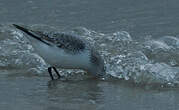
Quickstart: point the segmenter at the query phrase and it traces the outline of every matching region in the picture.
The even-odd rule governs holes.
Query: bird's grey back
[[[88,47],[88,45],[85,41],[85,40],[76,35],[74,35],[66,33],[55,33],[49,32],[51,33],[45,33],[37,31],[35,33],[39,34],[41,37],[41,39],[47,40],[47,41],[52,43],[56,45],[58,47],[69,53],[73,53],[74,54],[79,52],[82,51]]]

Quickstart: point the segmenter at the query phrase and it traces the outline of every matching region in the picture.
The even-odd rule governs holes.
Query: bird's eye
[[[103,69],[106,70],[106,66],[104,66]]]

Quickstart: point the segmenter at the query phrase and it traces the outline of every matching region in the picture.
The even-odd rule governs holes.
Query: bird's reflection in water
[[[89,79],[87,80],[74,81],[70,80],[57,80],[49,81],[48,84],[48,96],[49,102],[51,102],[54,108],[55,104],[56,105],[60,108],[62,109],[66,108],[73,109],[69,107],[71,106],[64,106],[66,105],[70,105],[74,107],[75,105],[79,107],[89,106],[90,109],[95,109],[99,103],[102,103],[103,99],[103,91],[100,87],[100,82],[99,80]]]

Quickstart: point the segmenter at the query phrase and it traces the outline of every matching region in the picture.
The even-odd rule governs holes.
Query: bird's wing
[[[80,37],[73,35],[65,33],[45,33],[40,31],[36,31],[24,28],[24,27],[14,24],[13,24],[14,26],[27,34],[32,37],[48,45],[58,46],[56,47],[63,49],[67,52],[73,52],[73,53],[77,52],[82,51],[85,49],[86,45],[85,46],[85,41],[80,38]]]
[[[48,40],[47,41],[52,43],[54,44],[59,48],[63,49],[67,51],[76,52],[82,51],[84,50],[86,45],[85,44],[84,40],[83,40],[77,36],[65,33],[41,33],[42,37],[42,39]],[[39,33],[38,31],[37,33]]]

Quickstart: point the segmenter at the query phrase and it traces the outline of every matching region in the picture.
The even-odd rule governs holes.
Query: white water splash
[[[83,27],[79,27],[72,30],[69,30],[69,32],[82,36],[86,39],[93,45],[97,45],[96,49],[97,48],[105,59],[107,69],[107,73],[116,78],[127,80],[129,80],[135,83],[142,84],[153,84],[170,85],[179,84],[179,50],[178,52],[179,44],[179,39],[173,36],[165,36],[155,40],[151,38],[145,39],[144,38],[144,42],[138,42],[132,38],[130,34],[125,31],[121,31],[109,34],[100,33],[87,29]],[[1,36],[0,43],[0,68],[3,69],[9,68],[22,69],[27,69],[26,73],[27,72],[35,72],[38,74],[44,72],[48,65],[40,56],[36,54],[32,47],[22,33],[18,32],[14,29],[5,27],[1,27],[1,31],[0,36]],[[65,70],[60,70],[61,74],[65,76],[73,73],[78,74],[83,74],[83,71]],[[49,30],[53,31],[53,28],[49,28]],[[47,26],[45,26],[45,30],[47,30]],[[38,29],[38,24],[35,28]],[[40,28],[44,28],[41,25]]]

